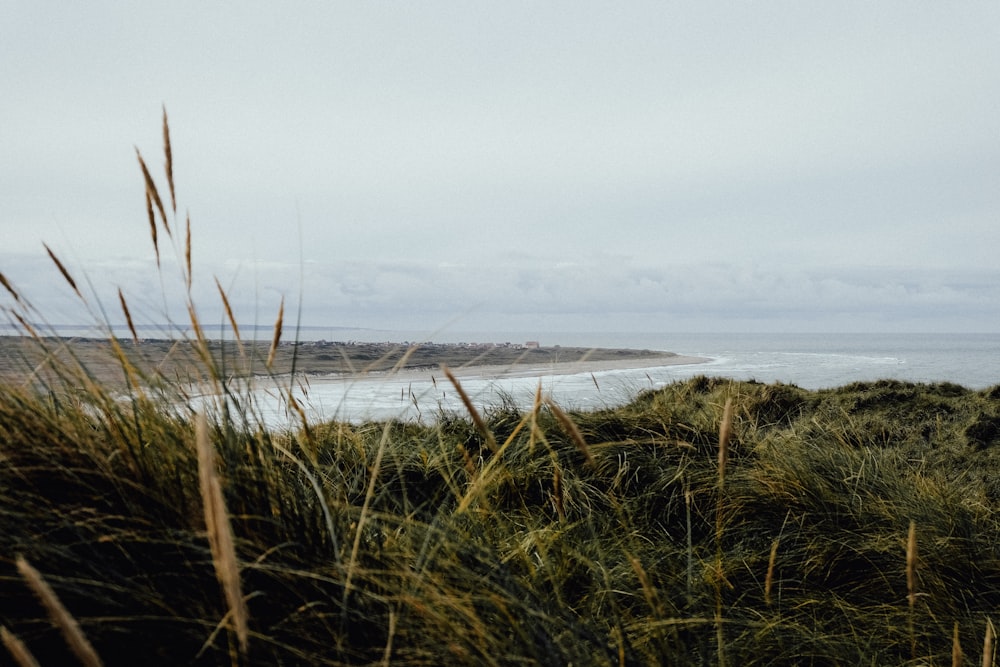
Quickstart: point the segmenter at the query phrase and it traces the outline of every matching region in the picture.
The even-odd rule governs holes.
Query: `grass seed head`
[[[207,421],[203,413],[198,413],[195,420],[196,446],[198,457],[200,489],[203,500],[207,535],[217,576],[227,602],[241,650],[245,655],[247,648],[249,634],[248,625],[248,612],[241,590],[239,566],[235,550],[235,542],[215,464],[215,452],[209,437]]]
[[[163,204],[157,189],[148,169],[137,147],[136,153],[144,179],[147,194],[155,205],[160,215],[165,230],[169,236],[173,236],[168,222]]]
[[[0,283],[13,297],[15,301],[20,302],[21,300],[18,293],[14,289],[4,274],[0,271]]]
[[[161,265],[160,260],[160,255],[158,245],[158,236],[153,208],[152,200],[147,189],[145,196],[146,207],[152,240],[156,259],[157,267],[159,269]]]
[[[480,434],[486,439],[487,445],[494,454],[498,451],[498,447],[495,438],[493,434],[479,412],[475,407],[464,388],[452,372],[446,365],[441,365],[442,371],[457,391],[462,402],[468,412]]]
[[[994,649],[994,628],[991,619],[987,618],[984,636],[982,663],[982,667],[994,667],[993,653]]]
[[[916,566],[918,555],[917,550],[916,527],[915,521],[911,520],[909,526],[906,555],[906,573],[908,592],[908,603],[911,608],[915,605],[917,590]]]
[[[279,307],[279,312],[274,327],[273,335],[267,358],[266,365],[269,369],[273,364],[281,337],[283,324],[284,297],[282,297]]]
[[[186,218],[185,251],[186,280],[189,293],[192,286],[193,274],[192,269],[191,232],[190,217],[189,214]]]
[[[120,287],[118,291],[119,300],[129,329],[133,337],[133,340],[137,345],[139,342],[136,329],[125,298]]]
[[[69,647],[80,662],[86,667],[100,667],[103,663],[75,619],[64,606],[53,590],[38,571],[23,557],[18,556],[16,562],[17,568],[20,574],[48,611],[52,621],[61,631]]]
[[[176,203],[175,190],[173,176],[173,167],[172,154],[167,113],[164,105],[163,110],[163,134],[165,161],[165,170],[168,186],[170,193],[172,209],[176,214]]]
[[[593,468],[597,466],[589,448],[579,429],[573,420],[552,400],[547,400],[547,405],[562,427],[567,433],[571,439],[584,456],[588,465]]]
[[[0,639],[19,667],[40,667],[37,661],[23,642],[16,636],[7,630],[5,626],[0,626]]]
[[[48,245],[43,243],[43,245],[49,256],[56,266],[64,278],[69,284],[77,295],[79,298],[84,299],[78,288],[76,283],[62,262],[58,258]]]
[[[952,645],[952,667],[962,667],[964,660],[964,655],[961,647],[959,631],[959,625],[958,621],[955,621],[953,630]]]
[[[726,399],[723,416],[720,426],[719,435],[718,468],[718,476],[720,484],[724,482],[729,455],[729,444],[732,436],[733,406],[732,397]]]

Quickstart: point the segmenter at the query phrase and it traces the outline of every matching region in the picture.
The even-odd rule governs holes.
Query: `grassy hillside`
[[[44,395],[8,384],[0,388],[0,624],[46,664],[74,662],[24,570],[27,562],[48,583],[106,664],[133,664],[140,657],[154,664],[778,664],[952,664],[956,645],[978,664],[1000,596],[998,533],[1000,390],[974,392],[949,384],[927,386],[885,381],[826,391],[698,378],[644,394],[620,409],[567,415],[542,399],[526,413],[502,404],[480,416],[442,415],[436,425],[312,423],[296,432],[269,432],[257,424],[245,396],[235,392],[200,436],[195,412],[167,410],[168,385],[138,391],[124,401],[86,382],[82,369],[63,368],[67,382]],[[723,432],[725,473],[720,475],[720,432],[728,400],[732,408]],[[212,478],[225,504],[206,520],[212,500]],[[247,617],[245,645],[236,628],[240,599]],[[219,550],[230,525],[234,562]]]
[[[31,338],[31,374],[0,381],[0,637],[4,664],[388,665],[925,665],[994,664],[994,618],[1000,605],[1000,473],[1000,387],[977,393],[952,384],[918,385],[889,381],[818,391],[700,377],[639,395],[620,409],[567,414],[540,394],[529,411],[502,402],[484,413],[441,414],[433,423],[309,423],[288,390],[293,378],[275,383],[302,424],[292,432],[264,428],[251,383],[271,382],[278,373],[283,306],[262,364],[265,379],[233,380],[227,370],[235,362],[206,341],[189,295],[191,368],[175,374],[137,360],[115,337],[107,340],[116,371],[113,385],[76,353],[35,329],[39,318],[22,291],[0,272],[5,316]],[[169,210],[140,156],[153,247],[173,245],[191,295],[190,235],[176,215],[168,127],[163,119]],[[208,405],[186,398],[177,377],[204,378],[216,400]],[[87,303],[71,273],[50,250],[50,258],[76,296]],[[119,291],[121,311],[138,343],[125,297]],[[233,330],[238,331],[225,293],[216,281]]]

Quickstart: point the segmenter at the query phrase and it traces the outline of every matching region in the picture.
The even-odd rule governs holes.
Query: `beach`
[[[467,410],[458,392],[440,368],[411,368],[388,372],[335,375],[300,375],[293,381],[288,377],[276,380],[280,391],[267,382],[257,383],[255,404],[261,418],[271,426],[295,424],[299,417],[288,409],[286,397],[289,389],[310,420],[335,420],[355,422],[370,420],[434,420],[440,413],[466,414]],[[546,364],[484,365],[471,364],[450,369],[466,395],[478,409],[489,410],[503,404],[513,404],[522,409],[531,408],[537,389],[567,408],[598,408],[619,405],[629,400],[637,391],[662,386],[676,370],[700,365],[709,359],[671,354],[643,358],[565,361]]]
[[[671,354],[656,356],[639,356],[616,359],[588,359],[568,361],[554,361],[547,364],[468,364],[454,367],[444,364],[458,380],[471,379],[494,380],[508,378],[525,378],[572,375],[623,370],[630,370],[707,363],[709,358]],[[365,372],[358,374],[312,376],[309,381],[314,385],[325,381],[356,382],[359,378],[425,381],[443,377],[443,369],[405,367],[397,370]]]
[[[63,363],[74,360],[95,380],[112,385],[123,382],[122,357],[146,376],[186,382],[208,379],[205,355],[209,356],[219,373],[231,378],[284,378],[293,374],[308,376],[310,383],[356,381],[363,378],[392,378],[430,381],[442,375],[441,368],[446,365],[457,378],[539,377],[697,363],[708,360],[658,350],[526,344],[522,343],[344,342],[310,341],[281,343],[273,349],[265,342],[206,341],[204,351],[193,341],[158,339],[116,339],[117,347],[106,338],[81,338],[4,336],[0,338],[0,379],[20,379],[32,374],[44,379],[53,359]]]

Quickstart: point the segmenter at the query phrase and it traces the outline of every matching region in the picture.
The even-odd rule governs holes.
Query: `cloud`
[[[165,257],[163,280],[155,272],[133,145],[138,145],[162,186],[160,104],[169,109],[181,218],[192,212],[196,266],[193,296],[207,318],[218,319],[219,299],[212,276],[218,276],[242,320],[271,323],[282,297],[309,322],[430,328],[455,317],[490,328],[520,324],[549,327],[915,328],[995,330],[1000,156],[1000,80],[993,28],[1000,16],[996,2],[953,8],[892,2],[808,8],[790,4],[770,8],[637,2],[625,7],[575,3],[479,5],[330,3],[291,14],[262,2],[239,13],[182,0],[165,10],[145,5],[53,8],[43,3],[21,3],[0,22],[0,54],[16,66],[0,71],[6,132],[0,138],[0,236],[3,242],[0,270],[30,291],[51,320],[91,315],[66,290],[53,268],[33,255],[45,241],[90,279],[109,318],[117,318],[117,285],[127,292],[135,314],[150,320],[187,318],[176,260]]]
[[[568,324],[615,331],[634,326],[732,327],[734,323],[753,323],[754,329],[797,327],[801,329],[874,330],[933,325],[937,330],[962,330],[975,323],[977,330],[988,331],[1000,324],[1000,270],[933,270],[913,268],[835,267],[792,270],[732,262],[650,265],[622,258],[612,261],[602,256],[591,260],[541,262],[524,258],[495,261],[437,263],[412,261],[280,263],[224,263],[216,268],[196,266],[192,296],[205,322],[222,321],[221,301],[213,277],[218,277],[241,323],[270,324],[284,297],[287,313],[301,310],[303,325],[433,329],[456,318],[497,330],[514,322],[543,322],[548,329]],[[185,292],[177,266],[165,262],[161,277],[151,263],[134,260],[98,263],[70,269],[93,288],[92,313],[101,303],[111,321],[121,321],[115,292],[120,286],[132,305],[133,316],[151,322],[186,322]],[[19,288],[22,284],[42,313],[54,310],[59,316],[48,321],[63,321],[76,301],[54,268],[43,261],[6,257],[3,271]]]

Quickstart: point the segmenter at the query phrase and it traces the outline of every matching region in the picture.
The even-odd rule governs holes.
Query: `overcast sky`
[[[1000,2],[383,2],[241,3],[4,2],[0,19],[0,271],[53,322],[75,317],[70,290],[41,247],[46,241],[76,276],[94,309],[103,302],[110,320],[121,321],[115,291],[120,285],[141,321],[185,320],[173,298],[181,289],[174,253],[165,249],[163,276],[157,275],[135,147],[141,150],[164,194],[161,106],[169,113],[180,226],[188,212],[192,223],[195,298],[206,319],[218,318],[217,275],[243,322],[272,323],[282,294],[308,325],[406,329],[634,331],[999,331],[1000,319]]]

